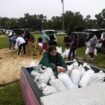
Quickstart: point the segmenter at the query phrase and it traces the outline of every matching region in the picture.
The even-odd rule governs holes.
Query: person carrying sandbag
[[[26,54],[26,43],[23,37],[19,34],[16,39],[16,43],[18,46],[18,55],[20,55],[21,49],[23,49],[23,53]]]
[[[88,61],[91,63],[93,61],[96,47],[97,42],[97,38],[95,34],[93,37],[93,38],[90,39],[87,45],[88,50],[87,55],[88,53]]]

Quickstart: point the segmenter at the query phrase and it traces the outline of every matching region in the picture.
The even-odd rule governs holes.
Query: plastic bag
[[[92,70],[91,66],[86,63],[84,63],[83,65],[84,69],[86,67],[87,70]]]
[[[95,73],[90,83],[91,84],[89,85],[94,84],[97,82],[99,83],[104,82],[105,77],[105,73],[101,71],[99,73]]]
[[[81,65],[78,67],[78,69],[81,73],[81,77],[82,76],[84,75],[86,71],[84,67]]]
[[[53,79],[48,83],[52,86],[55,87],[58,92],[66,91],[68,89],[66,87],[60,79]]]
[[[38,83],[43,83],[47,84],[50,79],[48,74],[46,73],[41,73],[35,77],[34,81]]]
[[[15,45],[15,48],[17,51],[18,47],[17,42]]]
[[[71,65],[73,65],[73,69],[78,69],[79,64],[78,63],[77,61],[73,61],[75,62]]]
[[[94,50],[94,55],[97,56],[97,49]]]
[[[80,81],[82,74],[81,76],[81,71],[77,69],[75,69],[71,72],[70,77],[74,85],[78,87],[78,85]]]
[[[68,58],[69,52],[70,50],[69,49],[65,49],[65,51],[63,53],[63,58]]]
[[[51,68],[47,68],[46,70],[45,68],[45,71],[48,75],[50,79],[55,78],[55,76],[53,70]]]
[[[89,50],[88,46],[85,51],[85,54],[88,55],[89,51]]]
[[[43,95],[50,95],[56,93],[57,93],[57,91],[54,87],[50,86],[47,85],[43,90],[43,92],[42,90]]]
[[[81,87],[85,87],[89,85],[91,81],[94,76],[95,72],[92,70],[88,70],[88,72],[87,70],[81,79],[79,84]]]
[[[70,75],[68,75],[65,73],[61,73],[57,75],[59,76],[58,77],[61,81],[62,79],[62,81],[67,88],[68,89],[70,89],[74,87],[74,85],[71,80],[69,76]]]
[[[40,74],[36,71],[34,69],[31,73],[32,76],[35,77],[39,75]]]
[[[43,83],[37,83],[37,85],[41,91],[42,90],[47,86],[47,84]]]

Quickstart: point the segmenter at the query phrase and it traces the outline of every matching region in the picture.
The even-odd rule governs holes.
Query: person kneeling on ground
[[[44,53],[41,60],[39,64],[43,65],[44,66],[52,68],[52,69],[55,73],[59,72],[57,73],[64,72],[65,72],[67,67],[66,66],[65,62],[60,53],[58,53],[55,46],[54,45],[50,45],[52,46],[49,46],[48,50],[45,52]]]
[[[26,43],[24,39],[24,37],[23,39],[21,35],[18,35],[16,39],[16,43],[18,46],[18,55],[20,55],[21,50],[23,47],[23,53],[26,54],[26,46],[25,48]]]

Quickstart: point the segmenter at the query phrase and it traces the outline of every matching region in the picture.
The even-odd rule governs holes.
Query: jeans
[[[71,50],[70,48],[69,57],[68,55],[68,60],[71,60],[71,56],[72,57],[72,61],[75,57],[75,52],[76,48],[72,48]]]
[[[23,53],[26,54],[26,44],[24,43],[20,45],[19,46],[18,55],[20,55],[21,50],[23,47]]]

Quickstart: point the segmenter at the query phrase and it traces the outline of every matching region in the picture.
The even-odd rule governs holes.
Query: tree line
[[[42,14],[38,15],[34,14],[36,15],[30,15],[29,13],[25,13],[27,14],[24,14],[24,17],[16,18],[0,17],[0,29],[14,29],[19,28],[28,29],[32,31],[38,30],[39,31],[43,30],[44,29],[49,29],[62,30],[62,16],[54,16],[50,19],[46,19],[48,18]],[[66,32],[79,31],[86,29],[97,28],[105,28],[105,10],[104,8],[101,12],[95,15],[95,19],[91,19],[91,17],[92,16],[88,15],[84,18],[82,14],[79,12],[66,11],[64,14],[64,21],[65,23],[64,28]]]

